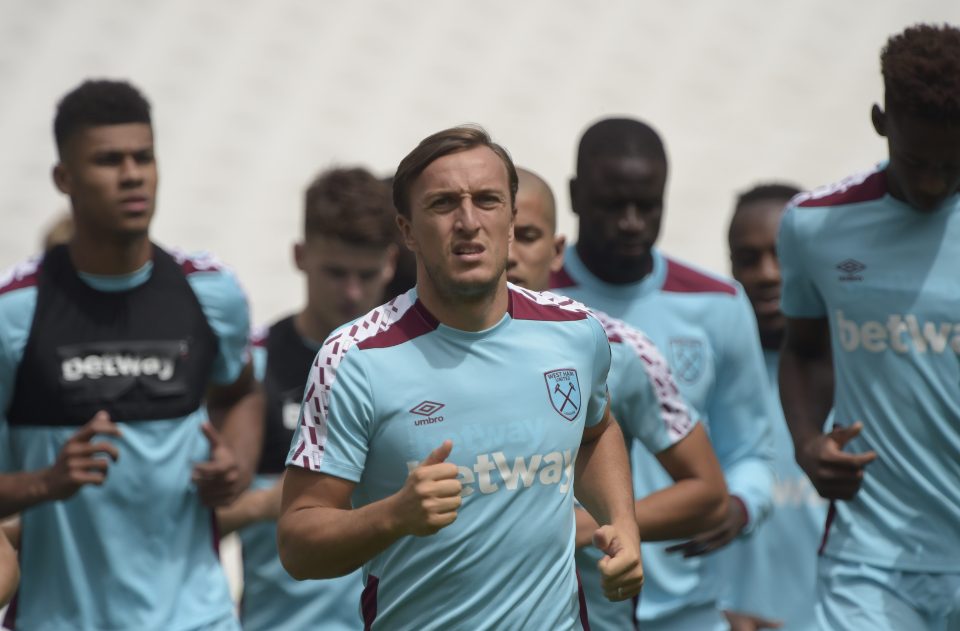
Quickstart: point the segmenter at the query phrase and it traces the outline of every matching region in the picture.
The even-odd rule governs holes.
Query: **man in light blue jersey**
[[[593,536],[607,555],[601,563],[607,597],[624,601],[638,594],[642,583],[637,526],[633,518],[628,463],[620,430],[609,414],[605,387],[611,352],[600,324],[578,304],[509,286],[505,275],[518,177],[508,154],[479,128],[458,126],[427,137],[400,163],[394,181],[394,201],[405,242],[417,256],[417,287],[333,333],[322,346],[309,377],[301,414],[301,429],[288,458],[278,536],[283,565],[297,578],[334,577],[364,566],[363,608],[366,626],[373,629],[582,629],[584,622],[574,563],[573,493],[604,524]]]
[[[727,495],[722,472],[702,425],[694,421],[695,415],[682,399],[666,362],[659,351],[643,333],[601,312],[593,311],[603,325],[611,346],[612,360],[608,381],[611,397],[611,407],[628,443],[638,439],[657,459],[675,483],[651,495],[636,497],[635,512],[642,539],[650,541],[687,537],[717,526],[726,513]],[[535,173],[518,168],[519,182],[514,233],[507,269],[508,279],[517,285],[541,292],[548,287],[551,273],[563,269],[564,237],[556,234],[555,199],[547,183]],[[603,595],[598,564],[604,553],[590,544],[597,524],[585,510],[577,509],[577,563],[593,631],[615,631],[634,627],[634,601],[610,602]]]
[[[660,543],[645,543],[643,553],[649,577],[636,617],[644,629],[722,629],[728,626],[718,604],[721,580],[713,560],[702,556],[751,531],[770,511],[773,476],[769,401],[757,391],[766,380],[755,320],[740,286],[666,257],[654,245],[659,235],[667,175],[666,153],[658,134],[649,125],[633,119],[604,119],[590,127],[579,142],[576,177],[570,183],[572,206],[579,219],[579,241],[567,250],[564,268],[551,279],[553,288],[644,331],[665,354],[683,396],[701,416],[726,477],[731,497],[722,525],[672,548]],[[673,482],[649,451],[635,442],[630,450],[636,496],[649,495]]]
[[[726,574],[724,603],[734,631],[782,627],[789,630],[812,631],[816,628],[813,612],[815,600],[817,550],[823,530],[826,506],[795,461],[793,444],[783,415],[774,418],[773,429],[776,480],[773,493],[774,509],[769,519],[758,527],[750,537],[738,539],[720,553],[722,567]],[[769,378],[771,406],[779,411],[777,368],[786,319],[780,309],[781,277],[776,251],[777,230],[787,202],[800,192],[798,188],[784,184],[764,184],[752,188],[738,197],[728,233],[732,275],[743,287],[756,315]]]
[[[281,490],[280,479],[299,416],[299,408],[311,364],[323,341],[336,327],[369,311],[382,301],[386,284],[392,279],[397,252],[395,216],[389,186],[362,168],[335,168],[319,174],[305,191],[304,238],[294,246],[294,259],[306,282],[306,305],[295,314],[284,317],[255,336],[253,356],[257,377],[264,385],[267,403],[264,445],[253,489],[243,494],[235,503],[217,511],[222,534],[239,529],[244,572],[241,622],[245,631],[304,630],[317,626],[319,620],[327,631],[352,631],[364,628],[360,612],[360,596],[363,585],[360,571],[333,579],[297,582],[281,566],[276,543],[276,520],[279,515]]]
[[[0,514],[23,511],[20,550],[22,578],[10,625],[17,629],[234,629],[238,627],[225,577],[218,561],[212,507],[230,502],[249,484],[259,451],[261,395],[253,379],[247,350],[248,324],[246,300],[233,275],[209,255],[190,256],[153,245],[148,232],[155,208],[157,176],[149,103],[126,82],[88,81],[65,96],[58,106],[54,128],[60,159],[52,174],[59,190],[70,197],[75,231],[68,242],[9,272],[0,283],[0,405],[10,432],[6,457],[14,472],[0,475]]]
[[[784,216],[778,241],[783,277],[783,309],[788,319],[780,366],[780,393],[795,446],[797,460],[821,495],[832,500],[818,573],[817,618],[821,628],[835,630],[960,629],[960,337],[958,309],[960,238],[960,28],[919,24],[889,39],[880,57],[886,101],[872,107],[873,128],[887,140],[889,160],[870,171],[795,198]],[[832,406],[834,417],[833,429],[824,434],[823,424]]]

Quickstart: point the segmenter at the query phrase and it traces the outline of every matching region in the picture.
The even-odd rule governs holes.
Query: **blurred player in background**
[[[70,197],[74,231],[68,242],[10,271],[0,283],[0,406],[10,427],[9,456],[12,473],[0,475],[0,515],[22,511],[23,535],[20,542],[21,584],[8,624],[18,629],[237,629],[238,624],[216,549],[211,507],[231,502],[250,482],[260,447],[262,398],[254,380],[247,350],[249,332],[247,302],[234,276],[211,257],[168,252],[150,241],[149,228],[155,209],[157,174],[149,103],[126,82],[88,81],[66,95],[59,104],[53,127],[60,157],[52,176],[59,190]]]
[[[717,526],[726,513],[727,495],[722,471],[702,425],[694,421],[695,412],[688,409],[681,397],[666,362],[658,350],[643,333],[600,312],[594,312],[603,325],[611,345],[612,359],[608,381],[611,397],[611,409],[620,424],[627,442],[639,440],[657,459],[674,481],[673,485],[635,501],[635,511],[642,539],[646,541],[688,537]],[[537,291],[547,290],[551,273],[563,269],[564,237],[556,234],[556,215],[554,194],[543,179],[528,170],[518,168],[519,182],[514,233],[507,270],[508,278],[514,284]],[[578,508],[576,512],[578,537],[576,559],[587,604],[591,629],[601,631],[633,628],[635,601],[612,602],[604,597],[598,567],[603,553],[592,545],[591,537],[598,525],[587,512]]]
[[[827,506],[796,463],[793,445],[787,425],[782,415],[774,417],[773,428],[776,479],[773,496],[774,509],[769,519],[758,527],[750,537],[738,539],[720,553],[727,578],[724,582],[727,594],[724,600],[733,631],[781,627],[798,631],[813,631],[816,627],[814,614],[817,551],[822,535]],[[769,379],[769,395],[773,410],[780,411],[777,371],[786,318],[780,309],[781,277],[776,250],[777,231],[787,202],[801,191],[794,186],[782,184],[764,184],[752,188],[738,197],[729,227],[728,238],[732,275],[743,287],[756,315]]]
[[[919,24],[889,39],[880,56],[885,104],[872,106],[872,126],[887,142],[888,160],[874,169],[796,198],[782,220],[778,246],[783,277],[783,310],[788,319],[780,366],[780,396],[795,444],[797,460],[821,495],[832,500],[819,571],[817,618],[821,628],[835,630],[960,629],[960,339],[960,273],[960,28]],[[825,434],[823,425],[832,407],[836,424]]]
[[[507,284],[505,271],[514,225],[517,174],[507,153],[479,128],[457,127],[429,136],[400,162],[394,181],[394,201],[405,242],[417,255],[417,286],[336,332],[325,343],[311,373],[301,415],[301,432],[289,457],[279,529],[281,559],[295,577],[310,578],[337,576],[364,565],[363,607],[367,626],[373,629],[505,629],[510,628],[585,629],[574,563],[573,490],[603,525],[593,535],[607,555],[601,563],[606,596],[625,601],[638,593],[642,583],[638,532],[632,509],[628,463],[621,432],[610,415],[605,386],[611,352],[600,324],[575,302],[550,300]]]
[[[700,415],[725,474],[731,497],[721,526],[674,547],[646,542],[643,553],[650,576],[636,615],[643,629],[726,629],[728,625],[718,605],[721,579],[713,562],[700,556],[718,549],[756,526],[770,510],[773,479],[769,402],[757,389],[767,383],[755,320],[743,291],[736,283],[702,272],[664,256],[654,245],[659,235],[667,176],[667,156],[660,137],[650,126],[633,119],[604,119],[591,126],[581,138],[577,159],[577,175],[570,183],[572,207],[579,220],[579,237],[575,246],[568,247],[563,270],[552,277],[552,288],[645,332],[664,353],[683,396]],[[652,454],[635,442],[630,448],[636,496],[646,496],[674,483]]]
[[[371,310],[382,301],[385,285],[392,279],[397,252],[395,216],[389,187],[365,170],[341,168],[322,172],[311,184],[305,194],[304,239],[294,246],[294,260],[306,279],[306,306],[295,314],[280,319],[255,338],[254,363],[258,378],[264,383],[267,402],[265,435],[258,473],[252,488],[230,506],[218,510],[222,535],[238,529],[243,551],[244,583],[241,621],[246,631],[307,629],[320,624],[331,631],[350,631],[364,628],[359,608],[362,579],[360,571],[330,580],[297,582],[281,566],[277,549],[276,520],[280,513],[281,476],[299,416],[299,410],[309,370],[322,342],[336,327]]]

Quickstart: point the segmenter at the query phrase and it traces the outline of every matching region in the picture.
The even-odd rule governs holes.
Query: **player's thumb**
[[[221,445],[222,439],[219,433],[209,422],[206,422],[201,425],[201,430],[206,438],[210,446],[211,452],[217,447]]]
[[[837,444],[839,448],[843,448],[848,442],[861,433],[863,426],[862,422],[856,421],[853,425],[836,427],[831,431],[830,436]]]
[[[596,548],[608,554],[614,542],[614,534],[612,528],[609,526],[602,526],[595,531],[593,535],[593,543]]]
[[[442,444],[431,452],[420,464],[420,466],[428,466],[443,463],[449,456],[452,450],[453,445],[451,440],[445,440]]]

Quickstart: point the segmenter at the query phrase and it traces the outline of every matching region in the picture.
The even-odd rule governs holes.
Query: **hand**
[[[599,526],[595,519],[585,510],[581,508],[575,508],[575,522],[576,528],[575,547],[579,549],[593,544],[593,537]]]
[[[724,613],[730,625],[730,631],[757,631],[763,629],[777,629],[782,628],[784,622],[775,620],[766,619],[748,614],[725,610]]]
[[[593,536],[593,544],[606,554],[598,563],[602,578],[601,582],[605,597],[612,602],[631,599],[640,593],[644,580],[639,543],[639,532],[635,530],[635,536],[631,538],[625,533],[620,533],[613,525],[606,525],[596,530]]]
[[[878,456],[872,451],[860,454],[845,453],[843,447],[853,438],[861,433],[863,426],[859,421],[850,427],[835,426],[829,434],[822,434],[807,442],[796,454],[798,464],[805,472],[820,495],[827,499],[835,499],[850,500],[856,495],[862,483],[865,467]]]
[[[218,507],[230,504],[246,489],[247,482],[241,474],[240,468],[232,449],[225,443],[217,430],[209,423],[202,423],[201,429],[210,444],[210,457],[208,461],[199,463],[194,466],[191,478],[198,490],[201,502],[208,507]]]
[[[117,461],[120,454],[116,445],[106,442],[91,443],[92,439],[98,435],[120,437],[121,433],[117,425],[112,422],[107,412],[101,410],[69,438],[59,453],[53,466],[43,471],[42,475],[49,499],[60,500],[71,497],[85,484],[102,485],[106,479],[110,461]],[[104,454],[110,459],[95,457]]]
[[[402,533],[418,536],[432,535],[454,522],[457,517],[457,510],[462,504],[461,492],[463,484],[457,479],[458,470],[456,465],[445,462],[452,450],[452,441],[447,440],[430,454],[409,474],[403,487],[396,496],[399,526]]]
[[[666,552],[681,552],[684,558],[689,558],[704,555],[717,550],[729,544],[740,534],[747,523],[748,517],[742,501],[732,496],[727,504],[727,513],[719,526],[700,534],[685,542],[667,547]]]

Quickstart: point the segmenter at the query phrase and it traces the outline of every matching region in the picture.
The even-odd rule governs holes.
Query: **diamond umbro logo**
[[[845,274],[839,276],[839,280],[844,281],[862,281],[863,277],[858,274],[868,267],[863,263],[852,258],[848,258],[839,263],[834,267]]]
[[[854,274],[865,269],[866,265],[854,259],[847,259],[836,265],[836,268],[848,274]]]
[[[427,400],[422,402],[409,410],[412,413],[423,416],[430,416],[444,407],[444,404],[430,401]]]

